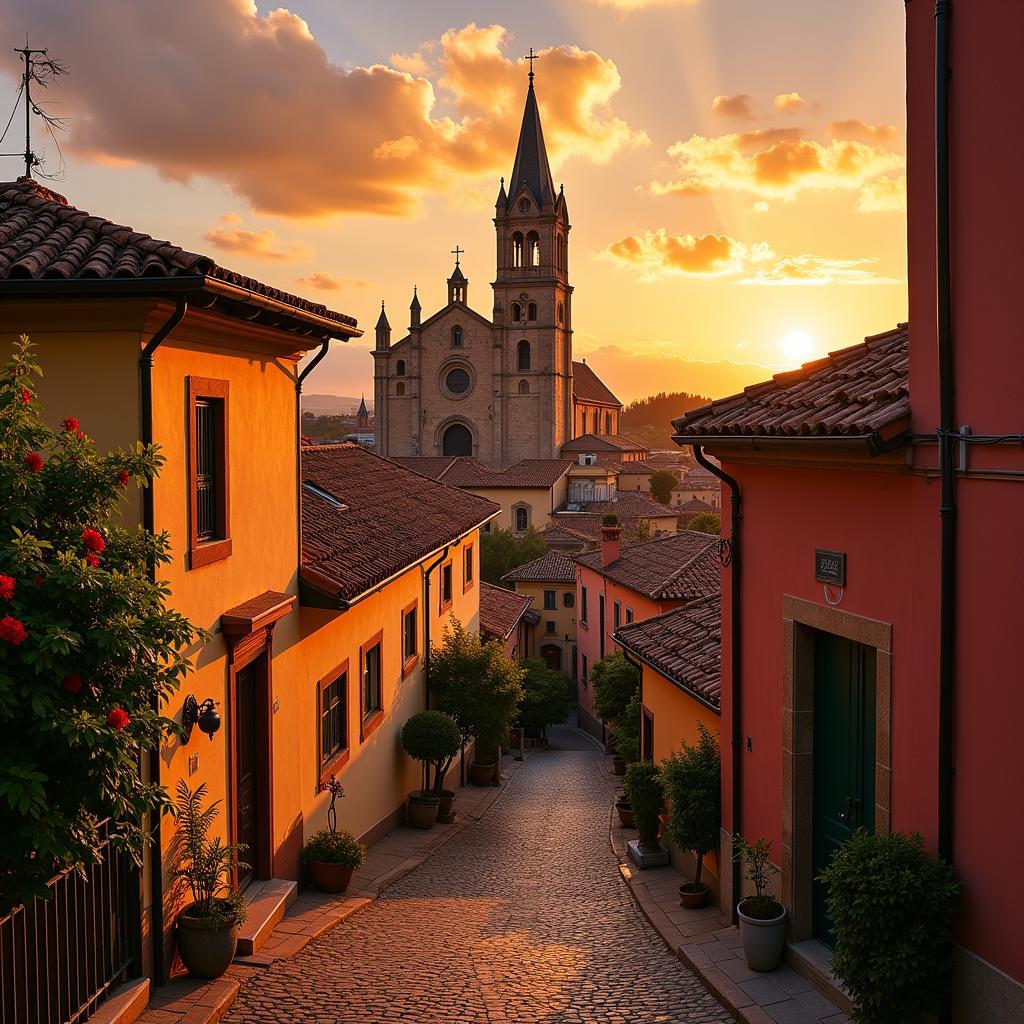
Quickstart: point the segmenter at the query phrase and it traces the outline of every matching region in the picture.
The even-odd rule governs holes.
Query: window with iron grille
[[[228,385],[226,381],[188,376],[189,419],[190,547],[189,569],[193,569],[230,555],[228,445]]]
[[[217,477],[216,468],[215,411],[214,403],[207,399],[197,399],[195,407],[196,457],[196,535],[200,542],[216,538]]]

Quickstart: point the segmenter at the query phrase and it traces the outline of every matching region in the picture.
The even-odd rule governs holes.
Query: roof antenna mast
[[[27,35],[24,48],[15,48],[24,64],[20,92],[24,103],[25,125],[25,145],[23,153],[2,153],[0,156],[19,156],[25,161],[25,177],[31,177],[34,169],[41,166],[41,161],[32,149],[31,138],[31,114],[35,113],[40,116],[60,151],[53,129],[64,130],[67,120],[49,114],[32,100],[31,89],[33,82],[44,88],[53,80],[67,73],[66,67],[59,61],[49,58],[47,49],[30,47]],[[60,164],[63,168],[63,156]]]

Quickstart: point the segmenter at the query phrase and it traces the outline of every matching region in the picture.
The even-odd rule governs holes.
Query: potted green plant
[[[850,996],[855,1018],[860,1024],[919,1024],[940,1010],[952,972],[952,929],[960,887],[948,862],[928,858],[920,834],[871,835],[859,828],[839,850],[819,877],[826,889],[826,907],[833,922],[835,942],[832,967]]]
[[[430,829],[438,818],[445,776],[461,747],[462,738],[456,723],[449,715],[437,710],[426,710],[414,714],[402,727],[401,742],[406,752],[421,763],[421,788],[408,796],[408,821],[413,828]],[[452,807],[449,801],[449,815]]]
[[[631,805],[635,823],[639,833],[639,841],[641,849],[659,849],[659,817],[665,807],[660,774],[657,766],[651,762],[636,762],[627,767],[624,784],[626,795]]]
[[[745,864],[745,877],[754,886],[755,894],[741,899],[737,905],[741,942],[747,964],[751,969],[764,972],[773,970],[780,964],[785,938],[785,907],[769,893],[771,877],[779,871],[770,860],[772,843],[761,837],[753,846],[737,833],[733,836],[734,856]]]
[[[237,944],[237,928],[247,917],[247,906],[242,894],[232,883],[232,877],[237,868],[248,867],[237,859],[242,846],[222,843],[220,837],[209,837],[219,811],[219,800],[204,808],[207,791],[205,783],[192,792],[184,780],[178,780],[177,803],[171,812],[176,820],[176,829],[170,849],[170,859],[176,888],[175,899],[190,894],[192,900],[177,915],[177,940],[179,956],[190,974],[196,977],[210,979],[218,977],[226,971],[234,957]]]
[[[616,800],[614,805],[622,828],[635,828],[635,821],[631,801],[622,793]]]
[[[703,861],[705,856],[717,848],[721,821],[720,771],[720,751],[718,742],[702,723],[698,723],[699,739],[696,745],[683,743],[680,751],[671,753],[662,763],[662,775],[670,812],[665,834],[672,844],[680,849],[693,851],[696,863],[693,881],[679,886],[680,900],[683,907],[696,908],[707,905],[710,889],[702,880]]]
[[[354,872],[365,862],[365,848],[349,831],[337,831],[336,799],[344,796],[343,788],[333,774],[325,788],[332,794],[327,814],[328,828],[317,832],[305,843],[301,857],[308,870],[311,880],[319,891],[329,893],[341,893],[346,891]]]
[[[616,746],[613,758],[613,774],[620,776],[625,775],[627,765],[640,760],[641,732],[641,707],[638,691],[629,702],[625,711],[620,716],[612,729],[616,740]]]
[[[627,764],[638,759],[638,753],[633,754],[631,748],[624,749],[623,744],[624,735],[631,733],[633,723],[632,706],[633,699],[637,698],[636,722],[637,752],[639,748],[639,704],[640,676],[635,666],[630,663],[619,650],[595,662],[590,673],[595,713],[610,725],[613,738],[613,769],[616,775],[623,775]]]

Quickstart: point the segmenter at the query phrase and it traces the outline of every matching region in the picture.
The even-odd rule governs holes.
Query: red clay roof
[[[453,456],[423,456],[419,457],[395,457],[390,460],[406,468],[435,480],[439,480],[459,457]]]
[[[29,179],[21,178],[14,182],[0,183],[0,280],[69,280],[158,279],[200,274],[293,307],[300,313],[306,313],[355,328],[357,320],[323,305],[277,289],[218,265],[211,257],[195,253],[74,207],[62,196]]]
[[[653,499],[642,492],[632,491],[617,491],[615,499],[606,501],[593,501],[581,502],[582,510],[587,513],[604,515],[611,514],[653,518],[675,516],[676,510]]]
[[[477,496],[425,478],[356,444],[346,444],[304,447],[301,452],[303,484],[311,483],[338,501],[342,507],[302,486],[302,568],[323,577],[336,597],[349,601],[482,524],[501,509],[498,505]]]
[[[610,405],[621,407],[621,403],[590,367],[584,362],[573,361],[572,365],[573,379],[573,395],[577,400],[587,403]]]
[[[599,451],[613,451],[617,452],[630,451],[650,451],[646,447],[630,440],[620,435],[598,435],[591,433],[586,433],[564,443],[561,448],[562,453],[568,452],[595,453]]]
[[[697,514],[705,512],[715,512],[716,510],[713,506],[696,497],[688,500],[677,507],[676,511],[680,514]]]
[[[400,457],[393,460],[409,469],[456,487],[504,488],[527,487],[550,488],[575,464],[571,460],[524,459],[502,470],[489,467],[472,457],[466,456],[428,457]]]
[[[640,660],[650,665],[664,677],[697,695],[716,710],[720,709],[721,678],[720,674],[721,628],[720,595],[714,594],[700,600],[647,619],[620,627],[614,635],[617,642]]]
[[[602,550],[597,550],[576,556],[577,563],[654,600],[692,600],[720,592],[720,566],[718,538],[694,531],[683,530],[678,533],[621,549],[619,558],[606,566],[602,566]]]
[[[481,580],[480,589],[480,621],[481,633],[504,640],[508,638],[523,617],[532,601],[532,597],[514,592]]]
[[[904,324],[792,371],[775,375],[771,380],[748,387],[742,393],[687,412],[672,422],[677,436],[708,435],[723,436],[868,436],[874,434],[894,435],[910,423],[908,324]]]
[[[576,575],[576,566],[573,559],[554,551],[550,551],[543,556],[515,568],[501,578],[511,582],[552,582],[575,583]]]

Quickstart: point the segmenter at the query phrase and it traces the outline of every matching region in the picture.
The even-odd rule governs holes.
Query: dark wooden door
[[[541,656],[548,668],[555,670],[561,671],[562,667],[562,651],[557,645],[547,644],[541,647]]]
[[[875,747],[875,653],[873,649],[833,635],[819,632],[815,635],[814,658],[813,874],[815,879],[828,864],[835,852],[859,826],[873,832]],[[814,880],[813,903],[813,925],[815,937],[827,945],[832,946],[832,923],[826,911],[824,886]]]
[[[239,885],[243,887],[253,880],[258,849],[259,832],[258,796],[259,792],[258,767],[256,753],[257,729],[257,661],[238,671],[235,680],[236,695],[235,732],[236,798],[237,802],[235,842],[245,846],[239,858],[250,866],[239,871]]]

